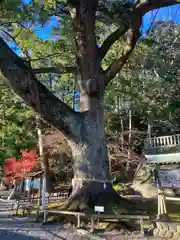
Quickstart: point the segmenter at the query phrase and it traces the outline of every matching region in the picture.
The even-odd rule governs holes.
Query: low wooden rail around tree
[[[44,216],[48,216],[46,215],[49,213],[53,213],[61,215],[71,215],[76,217],[77,219],[77,228],[80,228],[81,226],[81,217],[85,217],[89,219],[91,222],[91,232],[95,232],[94,231],[95,220],[104,219],[104,220],[106,219],[111,222],[111,220],[129,219],[138,220],[140,225],[140,230],[143,235],[144,233],[144,229],[143,224],[144,220],[149,220],[150,218],[149,216],[145,215],[133,215],[115,214],[91,214],[80,212],[66,211],[50,210],[46,210]],[[44,224],[46,221],[46,217],[44,219]]]
[[[60,201],[58,200],[62,199],[66,200],[68,198],[70,189],[70,188],[69,184],[68,186],[63,186],[59,187],[61,188],[55,189],[50,193],[47,194],[47,199],[48,203],[56,201]]]

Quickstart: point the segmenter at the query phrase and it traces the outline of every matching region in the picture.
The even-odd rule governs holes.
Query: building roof
[[[28,177],[38,177],[42,175],[43,173],[42,169],[41,171],[33,172],[28,174]]]
[[[163,164],[176,163],[180,163],[180,153],[170,153],[166,154],[159,154],[149,155],[145,155],[145,160],[144,158],[143,163],[148,164],[161,164],[165,163]]]

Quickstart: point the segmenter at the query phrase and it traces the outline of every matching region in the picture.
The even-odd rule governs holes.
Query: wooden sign
[[[180,188],[180,168],[176,168],[178,169],[159,169],[157,172],[158,184],[159,182],[160,187],[165,188],[173,188],[175,189]]]

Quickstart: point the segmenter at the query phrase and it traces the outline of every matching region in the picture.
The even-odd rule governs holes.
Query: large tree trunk
[[[74,185],[76,189],[80,186],[82,181],[92,181],[105,183],[106,182],[110,182],[110,177],[108,155],[107,148],[104,130],[104,114],[103,99],[99,100],[100,99],[93,98],[86,96],[83,103],[83,108],[85,107],[87,111],[84,115],[84,117],[81,128],[81,133],[80,142],[76,143],[69,141],[70,146],[72,150],[73,157],[75,161],[74,164]]]
[[[68,142],[72,150],[74,161],[74,177],[72,181],[73,188],[72,193],[67,203],[64,207],[69,210],[74,211],[94,211],[94,206],[104,206],[105,213],[112,213],[115,211],[122,213],[132,212],[132,210],[136,211],[137,207],[126,200],[120,197],[118,193],[114,191],[113,187],[111,183],[111,174],[109,170],[109,165],[108,154],[105,136],[104,127],[104,105],[103,98],[97,98],[88,96],[84,96],[81,100],[82,105],[80,106],[86,109],[86,112],[84,114],[84,119],[82,123],[81,130],[81,136],[79,142],[75,142],[70,140]]]

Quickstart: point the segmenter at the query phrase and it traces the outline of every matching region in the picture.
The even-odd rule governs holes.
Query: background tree
[[[10,157],[16,157],[18,158],[21,154],[21,149],[26,149],[31,150],[35,148],[37,143],[37,135],[34,126],[35,123],[34,114],[30,108],[26,106],[22,100],[17,96],[13,92],[1,76],[0,79],[0,123],[1,127],[0,140],[0,154],[1,164],[5,160]]]
[[[29,173],[36,167],[37,167],[38,160],[37,162],[37,156],[36,152],[30,151],[31,152],[25,151],[21,151],[21,158],[22,159],[18,160],[15,158],[11,158],[7,159],[4,163],[5,174],[5,178],[8,177],[6,178],[10,177],[11,179],[11,180],[16,178],[19,179],[24,179],[27,175]]]
[[[144,41],[147,47],[148,59],[145,63],[145,68],[148,72],[155,80],[148,83],[150,92],[149,96],[151,96],[153,103],[154,107],[150,113],[151,120],[157,120],[151,122],[154,126],[152,129],[152,135],[156,136],[169,135],[179,133],[179,69],[178,65],[179,53],[179,43],[180,45],[179,30],[180,30],[179,25],[172,22],[171,21],[167,22],[158,21],[153,26],[148,38]],[[152,173],[154,172],[154,167],[149,165],[143,164],[138,170],[134,180],[133,186],[136,191],[140,191],[144,197],[153,197],[157,196],[157,188],[153,186],[154,181],[154,177]],[[179,192],[175,189],[168,193],[174,196]],[[156,102],[160,109],[156,110]],[[155,110],[158,112],[155,115]]]

